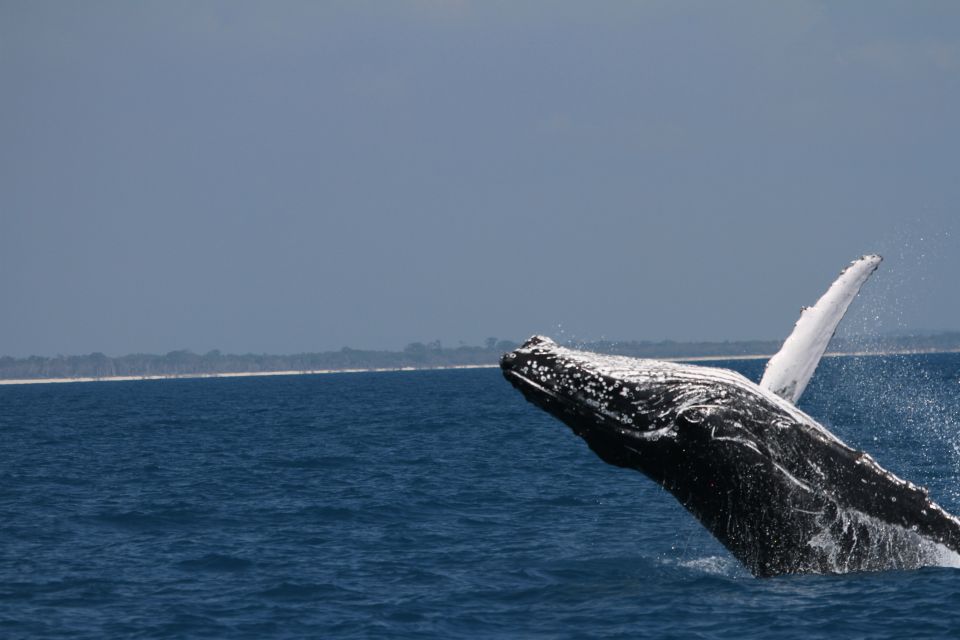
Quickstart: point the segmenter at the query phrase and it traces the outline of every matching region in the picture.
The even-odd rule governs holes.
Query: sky
[[[960,328],[960,2],[473,2],[468,0],[389,2],[0,2],[0,354],[16,356],[176,350],[286,353],[351,348],[400,349],[412,341],[477,344],[489,336],[519,341],[536,332],[567,340],[728,340],[785,338],[804,305],[812,304],[848,261],[878,251],[886,260],[843,324],[846,332],[879,333]]]

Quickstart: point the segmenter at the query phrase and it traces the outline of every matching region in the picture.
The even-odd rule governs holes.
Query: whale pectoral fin
[[[877,268],[883,258],[877,255],[867,255],[856,260],[843,270],[838,278],[813,307],[803,309],[793,331],[784,342],[779,352],[769,360],[759,386],[766,389],[795,404],[802,395],[841,319],[867,279]]]

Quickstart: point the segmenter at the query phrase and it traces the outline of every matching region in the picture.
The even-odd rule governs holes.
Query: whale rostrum
[[[960,521],[930,499],[927,491],[885,470],[866,453],[851,448],[794,405],[822,353],[821,340],[810,340],[808,349],[820,350],[811,364],[788,368],[797,384],[790,393],[781,393],[783,386],[765,387],[727,369],[597,354],[563,347],[544,337],[535,336],[500,360],[503,374],[525,397],[569,426],[604,462],[641,471],[671,494],[756,576],[917,568],[960,561]],[[838,318],[824,322],[820,328],[832,334]],[[840,298],[844,310],[857,291]],[[809,354],[791,357],[810,360]]]

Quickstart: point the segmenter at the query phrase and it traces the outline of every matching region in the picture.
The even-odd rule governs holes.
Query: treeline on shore
[[[25,358],[0,357],[0,379],[86,378],[163,376],[290,371],[427,368],[496,364],[503,353],[516,348],[516,342],[488,338],[482,346],[444,347],[438,340],[431,343],[411,343],[401,351],[362,350],[349,348],[334,351],[288,355],[246,354],[224,354],[216,349],[200,355],[187,350],[173,351],[163,355],[139,354],[111,357],[98,352],[88,355],[47,357],[33,356]],[[692,359],[706,357],[734,357],[750,355],[771,355],[781,347],[781,341],[752,340],[715,342],[635,341],[603,341],[574,344],[578,348],[603,353],[650,358]],[[861,353],[959,351],[960,347],[960,331],[910,336],[838,338],[832,341],[829,351]]]
[[[335,351],[282,355],[260,354],[225,354],[216,349],[200,355],[188,350],[172,351],[166,354],[134,354],[112,357],[99,352],[87,355],[46,357],[32,356],[25,358],[0,357],[0,379],[139,377],[287,371],[310,371],[376,369],[425,368],[494,364],[502,353],[516,348],[517,343],[489,338],[483,346],[443,347],[440,342],[409,344],[403,351],[360,350],[347,347]]]

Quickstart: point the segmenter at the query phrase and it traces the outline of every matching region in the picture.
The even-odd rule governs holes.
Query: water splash
[[[891,467],[898,475],[913,478],[925,485],[933,483],[937,499],[954,512],[960,504],[960,488],[956,481],[960,476],[960,395],[956,391],[958,371],[951,374],[938,365],[937,355],[909,355],[903,356],[848,357],[833,359],[825,364],[823,373],[831,379],[831,388],[820,393],[829,422],[841,437],[859,447],[871,451],[879,461],[898,459]],[[873,436],[866,441],[864,435],[868,430]]]
[[[947,475],[960,479],[960,398],[956,386],[960,379],[960,371],[947,378],[923,356],[888,356],[881,360],[874,358],[842,358],[825,365],[838,367],[840,375],[832,376],[836,386],[824,400],[833,409],[852,406],[857,408],[853,413],[834,415],[827,422],[849,422],[853,427],[848,435],[851,441],[858,444],[858,427],[867,424],[877,425],[875,442],[860,442],[861,447],[878,451],[878,460],[895,450],[912,452],[902,475],[920,478],[926,484]],[[900,227],[870,248],[884,255],[887,259],[854,304],[837,333],[851,351],[872,351],[883,336],[914,333],[918,330],[913,317],[930,304],[936,282],[944,278],[943,262],[956,251],[956,241],[949,230],[919,218],[902,223]],[[951,481],[945,488],[950,508],[960,506],[960,484]]]
[[[929,307],[934,291],[941,287],[935,284],[939,281],[944,285],[942,273],[948,272],[941,263],[956,252],[956,241],[948,230],[932,228],[920,219],[904,223],[897,229],[867,248],[884,256],[885,262],[865,288],[840,326],[837,335],[849,343],[868,349],[877,337],[909,333],[916,328],[917,316],[924,317],[921,310]]]
[[[824,518],[821,531],[807,543],[820,552],[824,570],[835,573],[847,573],[861,571],[896,570],[912,570],[927,566],[960,567],[960,555],[944,546],[928,539],[909,529],[887,523],[856,510],[846,509],[838,511],[833,518]]]
[[[677,566],[697,572],[712,575],[731,577],[738,577],[743,575],[743,569],[736,561],[729,557],[717,556],[709,556],[687,560],[678,561]]]

